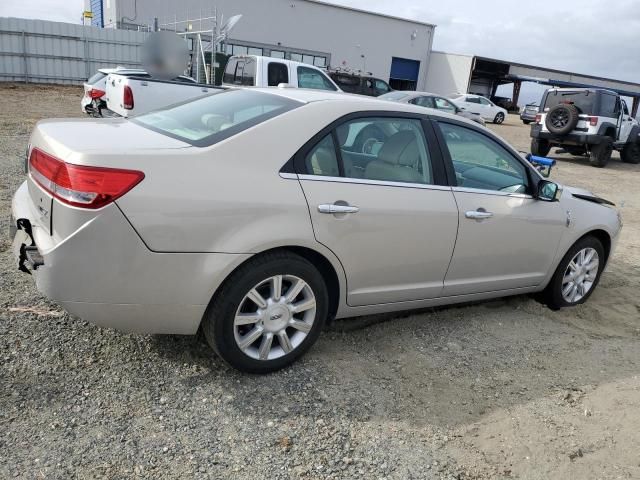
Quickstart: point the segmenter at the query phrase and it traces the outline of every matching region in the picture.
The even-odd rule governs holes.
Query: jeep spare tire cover
[[[550,109],[547,114],[545,123],[549,132],[559,135],[565,135],[572,131],[577,125],[579,118],[579,111],[574,105],[568,104],[558,104]]]

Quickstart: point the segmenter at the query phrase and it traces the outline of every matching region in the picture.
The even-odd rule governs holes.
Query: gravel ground
[[[31,279],[15,270],[6,231],[11,195],[22,180],[24,153],[34,122],[41,118],[79,115],[79,88],[0,86],[0,363],[0,478],[37,478],[404,479],[599,479],[640,478],[640,301],[637,293],[640,282],[640,197],[637,186],[640,168],[615,161],[606,170],[591,169],[585,160],[562,156],[554,178],[591,189],[623,205],[626,226],[615,258],[589,304],[573,309],[553,313],[526,297],[406,314],[338,322],[299,363],[277,374],[261,377],[242,375],[224,366],[199,338],[124,335],[75,320],[38,294]],[[521,149],[528,147],[528,130],[513,116],[495,130]]]

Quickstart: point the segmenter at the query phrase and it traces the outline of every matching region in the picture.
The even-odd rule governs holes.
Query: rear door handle
[[[356,206],[333,204],[322,204],[318,206],[318,211],[323,214],[354,214],[359,212],[360,208]]]
[[[482,209],[478,209],[480,210],[466,212],[465,217],[468,219],[480,220],[492,218],[493,217],[493,213],[485,211]]]

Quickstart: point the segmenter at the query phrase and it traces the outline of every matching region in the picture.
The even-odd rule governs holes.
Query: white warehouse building
[[[107,28],[136,29],[153,29],[155,20],[163,28],[172,28],[172,23],[180,31],[188,30],[190,22],[193,30],[201,28],[199,22],[193,20],[212,16],[215,4],[218,14],[227,19],[240,13],[243,17],[230,34],[225,48],[227,53],[240,54],[256,54],[300,61],[322,67],[338,68],[369,73],[389,82],[394,89],[425,89],[435,27],[431,24],[339,6],[316,0],[202,0],[86,0],[86,7],[93,12],[92,25]],[[211,29],[211,23],[202,22],[202,28]]]

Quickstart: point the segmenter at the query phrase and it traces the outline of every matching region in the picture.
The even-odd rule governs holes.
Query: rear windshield
[[[248,90],[227,90],[161,110],[135,117],[132,121],[142,126],[163,134],[200,147],[212,145],[302,105],[302,103],[276,95]]]
[[[92,85],[97,83],[101,80],[107,76],[106,74],[101,72],[98,72],[95,74],[87,80],[87,83]]]
[[[597,100],[598,96],[595,92],[589,91],[551,91],[546,94],[546,99],[543,107],[545,111],[557,105],[562,103],[574,105],[582,114],[597,114]]]

